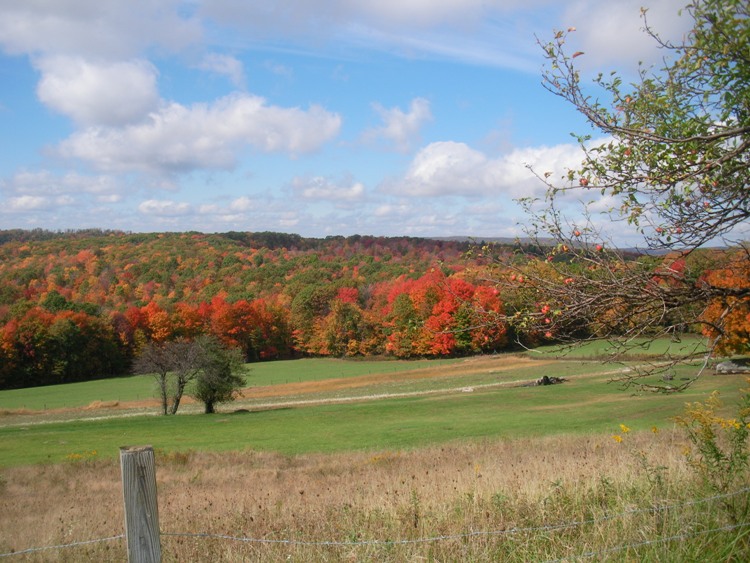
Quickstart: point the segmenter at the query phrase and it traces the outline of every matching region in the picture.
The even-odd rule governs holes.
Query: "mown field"
[[[749,553],[747,521],[731,524],[725,504],[687,463],[685,436],[670,417],[682,412],[687,401],[704,401],[712,390],[720,390],[728,417],[746,382],[741,376],[716,375],[709,370],[683,394],[634,393],[607,382],[629,365],[589,361],[599,350],[581,349],[559,359],[559,350],[542,349],[532,357],[503,355],[438,362],[359,362],[308,360],[251,365],[244,397],[211,416],[189,403],[178,417],[157,416],[150,377],[136,377],[0,393],[0,553],[98,538],[114,540],[21,555],[24,560],[123,560],[122,515],[118,459],[119,446],[149,444],[156,449],[162,540],[166,560],[261,560],[326,561],[479,560],[537,561],[584,557],[596,560],[701,560],[706,555],[739,562]],[[567,378],[563,385],[523,386],[545,374]],[[683,366],[676,373],[676,381],[695,372],[694,366]],[[664,354],[664,343],[650,350],[655,359]],[[732,490],[749,484],[743,473]]]
[[[186,400],[178,417],[159,417],[152,378],[145,376],[0,392],[0,464],[4,466],[65,461],[95,450],[98,457],[115,458],[122,445],[150,444],[166,452],[194,450],[209,451],[247,450],[272,451],[288,455],[421,447],[458,440],[503,439],[571,434],[598,434],[610,432],[623,422],[637,429],[671,426],[669,417],[679,413],[685,402],[703,398],[716,389],[731,400],[743,385],[741,377],[706,375],[681,394],[632,393],[608,381],[628,366],[575,360],[573,355],[591,353],[585,350],[570,353],[561,361],[554,349],[542,349],[532,360],[525,356],[505,355],[433,362],[376,362],[313,359],[250,365],[244,396],[214,416],[199,415],[200,407]],[[562,385],[523,387],[545,374],[568,379]],[[685,378],[695,372],[695,366],[680,367]]]

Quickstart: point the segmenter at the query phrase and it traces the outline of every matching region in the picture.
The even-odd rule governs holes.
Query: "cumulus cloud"
[[[318,177],[307,178],[297,177],[292,182],[292,190],[304,199],[325,200],[336,202],[349,202],[363,199],[365,195],[365,188],[363,184],[348,178],[340,183],[336,183],[325,177],[317,176]]]
[[[24,212],[22,211],[36,210],[49,207],[51,204],[51,198],[40,196],[23,195],[25,196],[13,197],[7,199],[6,206],[6,210]]]
[[[24,170],[17,173],[9,179],[0,181],[0,188],[8,193],[20,196],[55,196],[58,201],[60,197],[72,200],[72,196],[80,194],[93,195],[97,201],[106,202],[120,201],[124,188],[116,179],[107,175],[85,175],[74,172],[68,172],[64,174],[57,174],[48,170],[40,170],[32,171]]]
[[[376,217],[392,217],[396,216],[400,217],[404,217],[408,216],[416,210],[413,207],[404,203],[386,203],[376,207],[373,213]]]
[[[119,128],[103,127],[91,127],[75,133],[59,145],[59,152],[62,156],[86,160],[102,170],[117,171],[135,170],[164,173],[186,172],[199,168],[228,169],[234,166],[238,152],[247,146],[266,152],[284,152],[293,156],[314,151],[339,133],[341,117],[315,105],[306,110],[268,105],[262,97],[244,94],[233,94],[218,100],[212,104],[198,104],[188,107],[172,102],[149,115],[148,121]]]
[[[378,139],[383,139],[393,144],[398,151],[403,152],[409,151],[413,142],[418,139],[422,126],[433,119],[429,101],[423,98],[416,98],[411,101],[409,111],[405,112],[398,107],[386,108],[377,103],[373,105],[374,110],[379,114],[383,122],[382,126],[366,131],[363,135],[364,141],[372,141]]]
[[[583,51],[585,55],[576,62],[585,67],[599,67],[613,63],[619,66],[639,61],[657,62],[665,53],[656,48],[656,44],[644,31],[644,22],[641,16],[641,7],[646,6],[649,25],[665,39],[679,41],[692,23],[688,17],[679,17],[678,12],[685,4],[684,0],[661,0],[643,3],[643,0],[621,0],[617,2],[602,2],[598,0],[577,0],[567,5],[562,17],[561,28],[576,27],[576,32],[570,37],[571,49]]]
[[[581,158],[580,149],[574,145],[564,145],[518,149],[496,158],[491,158],[484,153],[460,142],[445,141],[432,143],[424,148],[416,155],[402,180],[388,187],[388,191],[416,197],[457,196],[471,197],[502,194],[518,197],[540,194],[545,191],[545,185],[528,169],[528,165],[539,171],[549,171],[560,176],[565,169],[579,163]]]
[[[61,56],[39,58],[36,64],[42,75],[37,87],[37,94],[41,102],[55,110],[70,117],[81,125],[122,125],[143,119],[148,113],[158,107],[159,97],[156,85],[157,71],[153,65],[143,60],[135,60],[115,62],[90,62],[79,57]]]
[[[1,0],[0,5],[0,47],[12,54],[30,54],[34,55],[54,53],[102,58],[127,59],[154,45],[172,50],[176,50],[202,40],[203,32],[199,20],[190,14],[181,0],[161,0],[157,2],[140,2],[135,10],[132,0],[109,0],[105,2],[82,2],[78,0],[55,0],[51,2],[35,0]]]
[[[184,202],[177,202],[170,200],[160,200],[150,199],[144,201],[139,204],[138,209],[143,214],[162,217],[174,217],[187,215],[193,212],[192,206]]]
[[[225,220],[237,220],[245,215],[244,214],[257,208],[257,206],[253,200],[245,195],[232,200],[226,205],[221,205],[213,203],[200,205],[197,209],[197,213],[201,215],[215,215]]]
[[[235,199],[230,203],[229,208],[231,211],[239,213],[249,211],[255,208],[255,204],[252,199],[246,196],[242,196]]]
[[[4,202],[2,209],[2,213],[25,213],[33,211],[43,211],[54,210],[64,206],[72,205],[75,201],[71,196],[65,195],[60,195],[55,197],[38,195],[21,195],[23,196],[11,197]]]

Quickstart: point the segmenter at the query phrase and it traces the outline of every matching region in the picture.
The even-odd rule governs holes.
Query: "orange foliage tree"
[[[717,353],[729,355],[734,353],[741,354],[750,352],[750,257],[746,248],[733,254],[726,266],[709,271],[701,281],[709,287],[719,290],[719,294],[711,299],[700,317],[704,325],[704,334],[715,340]]]

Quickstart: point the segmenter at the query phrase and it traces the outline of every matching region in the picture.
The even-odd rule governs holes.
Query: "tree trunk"
[[[168,415],[168,392],[167,387],[166,374],[162,374],[158,379],[161,398],[162,407],[163,415]]]
[[[173,396],[173,401],[171,409],[171,415],[175,415],[178,409],[184,390],[184,384],[179,384],[179,382]]]

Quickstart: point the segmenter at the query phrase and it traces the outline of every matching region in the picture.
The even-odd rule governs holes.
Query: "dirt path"
[[[534,365],[539,366],[551,363],[555,360],[534,360],[518,357],[478,357],[468,359],[454,364],[432,368],[424,368],[407,371],[364,375],[360,376],[266,386],[248,388],[244,391],[248,397],[256,398],[275,397],[327,392],[365,387],[379,384],[424,379],[448,378],[485,373],[497,373],[527,367]]]
[[[492,388],[527,385],[534,380],[529,379],[506,381],[459,387],[408,392],[381,393],[328,398],[300,398],[306,395],[336,392],[395,382],[425,379],[445,379],[478,374],[493,374],[534,366],[554,364],[560,360],[534,360],[522,357],[508,356],[492,356],[471,358],[446,366],[422,368],[409,371],[383,373],[322,380],[243,388],[243,395],[246,400],[269,399],[283,399],[260,403],[254,402],[246,407],[254,410],[286,407],[353,402],[394,398],[470,392]],[[96,402],[84,407],[69,408],[44,411],[11,411],[5,414],[5,422],[0,417],[0,426],[19,426],[69,420],[96,420],[158,414],[159,402],[156,398],[125,402]],[[183,397],[181,402],[182,412],[196,411],[199,407],[191,397]],[[616,374],[620,370],[609,370],[575,377],[591,377]],[[295,397],[285,402],[283,397]],[[235,405],[242,408],[242,400]],[[38,420],[43,415],[45,420]]]

